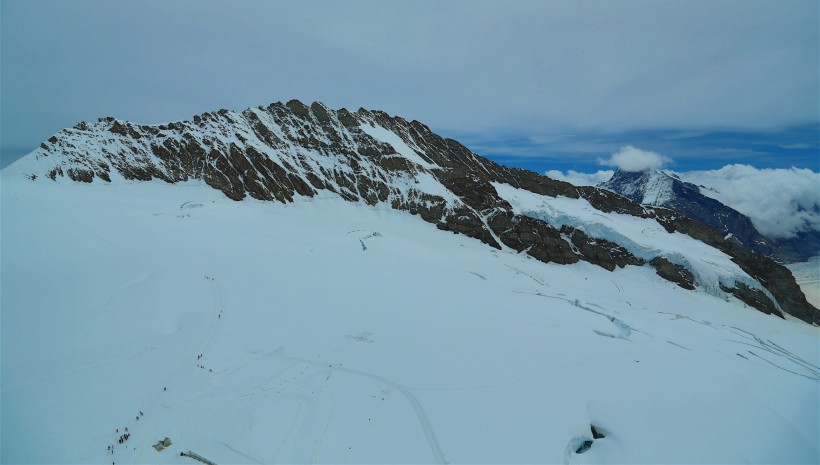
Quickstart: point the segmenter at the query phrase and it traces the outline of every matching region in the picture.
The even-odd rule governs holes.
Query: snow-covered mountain
[[[723,236],[726,240],[738,243],[757,253],[771,257],[783,262],[804,261],[820,253],[820,233],[812,232],[801,232],[796,239],[768,238],[761,234],[747,216],[711,197],[703,194],[700,187],[682,180],[675,175],[658,170],[648,170],[633,172],[618,169],[610,179],[598,186],[624,196],[638,203],[669,208],[707,225]]]
[[[818,462],[818,337],[819,311],[808,304],[789,271],[671,210],[642,206],[600,188],[580,187],[492,163],[417,122],[362,109],[352,112],[292,101],[240,112],[222,111],[160,126],[138,125],[109,118],[64,130],[2,172],[2,295],[2,463],[193,463],[189,450],[217,463],[333,462],[378,463],[600,463]]]
[[[545,262],[569,264],[584,260],[610,270],[629,265],[654,267],[660,275],[686,288],[699,287],[718,296],[731,294],[767,314],[785,312],[809,322],[820,322],[820,312],[806,302],[787,269],[756,257],[705,227],[672,211],[644,208],[599,188],[571,186],[524,170],[505,168],[475,154],[454,140],[441,138],[424,125],[377,111],[333,111],[317,101],[308,107],[297,100],[236,112],[224,110],[196,116],[190,121],[151,126],[105,118],[58,132],[13,168],[32,181],[114,182],[157,180],[172,183],[199,179],[234,200],[248,198],[289,202],[296,196],[314,196],[323,192],[370,205],[384,204],[417,215],[441,229],[467,235],[498,249],[509,248]],[[638,239],[594,218],[589,222],[576,212],[586,210],[632,216],[663,232],[662,237],[686,236],[686,241],[702,242],[730,257],[731,265],[719,271],[656,240]],[[534,210],[520,210],[507,186],[541,196],[574,199],[567,212],[554,210],[548,205],[536,205]],[[656,196],[664,198],[661,187]]]

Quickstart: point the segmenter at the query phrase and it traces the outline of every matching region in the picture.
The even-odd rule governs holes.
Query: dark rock
[[[745,284],[737,281],[733,287],[728,287],[721,284],[720,287],[725,292],[730,293],[748,305],[766,314],[773,314],[783,319],[783,316],[775,307],[769,298],[761,290],[751,288]]]
[[[694,277],[690,270],[681,265],[672,263],[667,259],[663,257],[655,257],[649,262],[659,276],[669,281],[674,283],[683,288],[689,290],[694,290],[695,288]]]
[[[578,454],[581,454],[589,450],[593,444],[593,440],[586,440],[581,443],[581,445],[574,451]]]
[[[94,175],[93,171],[87,169],[75,168],[70,168],[66,171],[69,178],[75,181],[89,183],[93,182]]]
[[[311,111],[316,118],[320,123],[326,124],[330,122],[332,118],[327,108],[322,103],[318,102],[313,102],[310,107]]]
[[[62,168],[58,166],[59,167],[52,168],[47,175],[47,176],[53,180],[56,180],[57,177],[63,177],[63,172]]]
[[[337,111],[337,116],[339,120],[344,126],[346,129],[351,130],[355,128],[358,128],[359,124],[355,117],[346,109],[343,108]]]
[[[732,244],[728,252],[734,262],[740,266],[743,271],[763,285],[773,296],[784,311],[806,322],[820,325],[820,311],[807,302],[805,296],[795,280],[790,270],[767,257],[755,254],[740,246]]]
[[[310,114],[308,107],[300,101],[296,99],[292,99],[286,103],[287,108],[295,114],[303,118],[308,118]]]
[[[635,256],[623,247],[613,242],[603,239],[598,239],[587,236],[583,231],[573,228],[567,226],[563,226],[560,231],[563,235],[569,239],[584,260],[602,267],[612,272],[616,267],[623,268],[627,265],[631,265],[640,266],[644,264],[643,260]]]

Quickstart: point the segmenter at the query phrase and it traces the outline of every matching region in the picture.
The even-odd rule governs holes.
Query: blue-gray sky
[[[0,118],[2,163],[28,152],[59,129],[106,115],[148,124],[176,120],[221,108],[239,109],[294,98],[322,101],[334,108],[374,108],[427,123],[436,132],[459,139],[475,151],[504,162],[536,169],[598,169],[596,162],[627,144],[664,154],[682,169],[704,169],[740,162],[762,167],[808,167],[819,171],[820,85],[820,1],[803,1],[534,1],[352,1],[348,2],[82,1],[3,0],[0,4]]]

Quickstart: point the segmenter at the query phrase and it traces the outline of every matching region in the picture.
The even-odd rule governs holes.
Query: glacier
[[[467,236],[444,233],[423,219],[380,203],[349,202],[328,191],[282,204],[252,199],[236,202],[202,182],[35,183],[12,175],[14,169],[0,171],[1,205],[2,352],[0,461],[4,463],[195,463],[179,453],[191,451],[218,463],[818,463],[820,424],[818,328],[786,315],[786,320],[750,310],[732,296],[711,294],[705,286],[689,292],[657,276],[650,267],[628,266],[610,271],[583,261],[568,266],[541,262],[507,247],[497,250]],[[631,249],[683,250],[689,263],[712,262],[717,276],[699,279],[736,279],[738,270],[715,250],[682,235],[673,246],[623,228],[647,228],[642,219],[597,216],[599,234],[622,234],[636,245]],[[521,211],[557,221],[590,224],[582,199],[553,198],[546,202],[497,183],[500,195]],[[150,446],[167,436],[173,444],[160,453]],[[127,426],[131,437],[121,445],[116,439]],[[592,425],[606,437],[593,439]],[[586,439],[592,446],[578,453]]]

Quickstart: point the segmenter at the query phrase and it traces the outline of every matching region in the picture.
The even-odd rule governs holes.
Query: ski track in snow
[[[808,374],[802,374],[785,368],[753,352],[747,351],[752,355],[771,365],[783,371],[815,381],[820,381],[820,367],[806,361],[769,340],[765,341],[753,334],[732,326],[734,330],[741,331],[746,334],[740,334],[735,331],[731,331],[755,343],[732,341],[739,344],[743,344],[760,349],[794,364]],[[629,340],[630,333],[636,330],[621,320],[609,314],[595,310],[589,307],[594,306],[606,311],[604,307],[594,303],[581,304],[578,299],[572,299],[560,296],[549,295],[538,292],[513,291],[519,293],[560,300],[568,303],[575,307],[606,317],[618,330],[618,335],[597,330],[592,331],[598,335],[611,338]],[[716,329],[712,325],[677,314],[673,314],[673,320],[685,319],[706,327]],[[666,342],[674,346],[690,351],[691,349],[675,342],[667,340]],[[671,313],[658,311],[659,314],[669,314]],[[748,358],[740,354],[737,354],[744,358]]]
[[[346,368],[339,367],[335,370],[372,379],[397,390],[405,397],[412,407],[426,438],[435,462],[439,464],[444,464],[448,463],[446,460],[432,425],[422,405],[417,398],[409,389],[402,385],[387,379],[381,376]]]
[[[749,346],[760,349],[778,357],[782,358],[803,370],[809,374],[801,374],[785,368],[753,352],[747,350],[747,352],[771,365],[784,371],[816,381],[820,381],[820,367],[810,363],[770,340],[764,340],[754,334],[736,327],[731,327],[732,332],[754,343],[732,340],[732,342]]]
[[[333,366],[328,369],[328,374],[322,386],[322,390],[324,390],[330,378],[330,373],[337,372],[369,379],[390,387],[401,393],[411,406],[421,429],[425,436],[435,463],[443,464],[447,463],[439,442],[432,425],[421,403],[408,387],[379,375],[365,372],[358,370],[340,366]],[[312,360],[286,355],[282,346],[269,355],[288,363],[287,368],[273,375],[264,384],[281,379],[289,370],[296,366],[303,365],[313,368],[313,373],[308,377],[316,377],[318,372],[328,367],[323,364]],[[299,396],[300,405],[309,409],[309,413],[302,414],[303,407],[291,425],[306,424],[308,420],[316,415],[315,406],[315,400],[306,396]],[[286,389],[281,386],[266,388],[262,387],[258,391],[243,395],[243,397],[256,396],[269,393],[275,389],[280,389],[272,395],[281,396]],[[352,341],[370,342],[368,341],[361,341],[360,337],[351,338]],[[331,412],[321,416],[329,417]],[[341,348],[332,353],[338,354]],[[289,442],[286,437],[285,443]],[[315,455],[310,458],[315,459]]]
[[[528,277],[537,283],[542,286],[548,286],[548,284],[541,279],[529,274],[509,265],[504,265],[508,268],[512,270],[518,275],[523,275]]]

